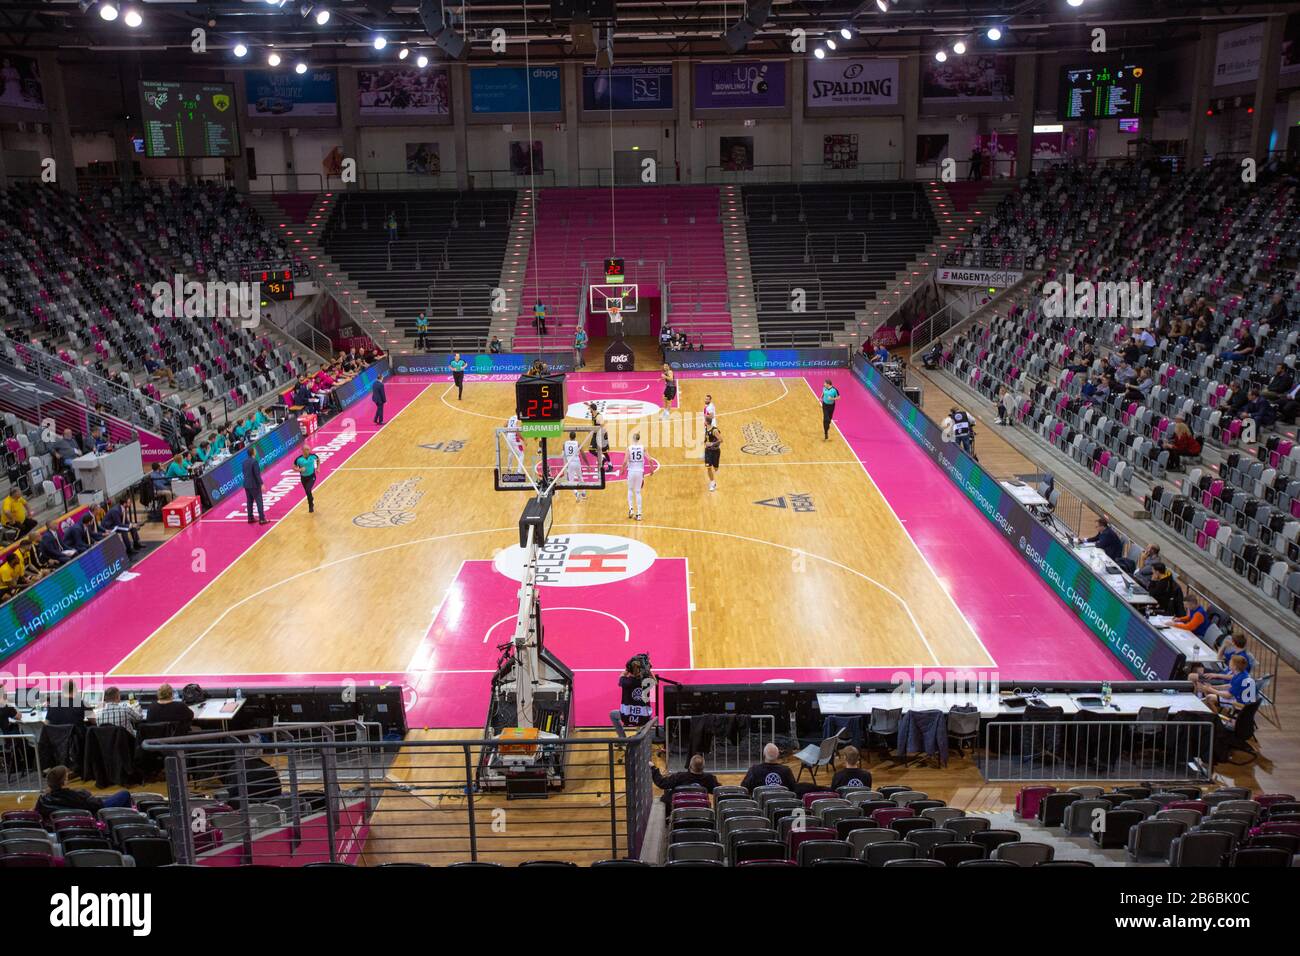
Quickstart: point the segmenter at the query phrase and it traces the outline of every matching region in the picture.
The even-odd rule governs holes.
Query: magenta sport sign
[[[735,109],[785,107],[787,97],[786,63],[782,61],[745,61],[732,63],[696,63],[694,79],[694,106],[696,110],[730,110]]]

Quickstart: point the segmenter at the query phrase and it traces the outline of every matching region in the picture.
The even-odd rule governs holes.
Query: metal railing
[[[326,188],[326,181],[321,173],[264,173],[249,180],[249,192],[256,193],[264,192],[275,193],[298,193],[321,192]]]
[[[469,189],[482,188],[519,189],[533,187],[550,187],[556,185],[556,170],[540,170],[534,173],[520,173],[513,170],[481,170],[471,169],[467,171]]]
[[[1178,574],[1184,583],[1187,608],[1193,608],[1198,604],[1209,610],[1216,609],[1231,618],[1231,628],[1224,628],[1223,641],[1229,640],[1232,627],[1239,630],[1247,637],[1246,651],[1254,657],[1255,665],[1252,669],[1252,675],[1255,679],[1260,706],[1257,714],[1275,727],[1281,728],[1280,715],[1277,707],[1279,688],[1278,678],[1281,667],[1281,659],[1278,647],[1264,638],[1260,634],[1231,615],[1221,603],[1198,585],[1183,571]]]
[[[44,787],[43,771],[39,759],[39,753],[35,738],[25,733],[0,734],[0,793],[11,794],[40,793]]]
[[[860,232],[836,232],[832,233],[807,231],[805,235],[804,250],[804,264],[812,264],[819,250],[825,249],[825,240],[830,240],[831,264],[838,264],[841,259],[840,243],[844,238],[846,250],[845,255],[857,255],[857,261],[864,264],[868,261],[866,233]]]
[[[361,190],[390,191],[433,189],[453,190],[457,188],[457,173],[445,171],[433,174],[422,174],[402,171],[377,171],[361,173],[358,180]]]
[[[579,169],[579,185],[583,187],[606,187],[610,186],[647,187],[678,184],[676,163],[671,160],[664,162],[656,160],[654,178],[648,182],[642,179],[640,166],[631,179],[617,180],[618,171],[607,167],[587,167]]]
[[[1023,272],[1032,268],[1035,257],[1027,252],[994,247],[990,248],[981,247],[957,250],[949,252],[944,256],[943,265],[949,268],[968,268],[998,270],[1016,269]]]
[[[707,773],[741,773],[762,760],[763,746],[775,741],[775,718],[771,715],[719,715],[671,716],[665,718],[666,766],[670,773],[684,768],[692,755],[699,752],[703,755]],[[709,721],[708,748],[700,746],[705,738],[695,732],[697,722]]]
[[[238,732],[201,734],[146,741],[144,751],[164,759],[170,810],[166,823],[176,861],[212,865],[248,863],[295,866],[311,862],[451,862],[487,859],[510,862],[539,857],[580,861],[618,857],[638,858],[653,804],[650,771],[652,740],[649,726],[634,736],[593,734],[547,740],[555,770],[531,778],[534,799],[509,799],[500,777],[484,771],[498,755],[499,743],[489,739],[379,740],[377,725],[352,720],[320,724],[286,724]]]
[[[845,168],[835,168],[822,163],[802,163],[800,169],[802,181],[807,182],[894,181],[902,178],[902,161],[876,161],[874,162],[860,162]]]
[[[788,183],[792,181],[792,168],[790,164],[772,164],[770,165],[755,165],[748,169],[728,170],[719,165],[707,166],[705,172],[705,182],[709,184],[724,183],[740,183],[744,184],[761,183]]]
[[[803,304],[811,313],[825,312],[825,303],[821,279],[813,277],[809,279],[791,279],[763,278],[753,283],[756,312],[760,314],[767,313],[791,313],[795,293],[798,289],[804,296]]]
[[[990,158],[986,156],[982,158],[980,174],[976,177],[971,176],[971,161],[967,159],[954,159],[953,171],[957,181],[1011,178],[1016,176],[1016,160],[1012,158]],[[939,158],[925,163],[918,163],[915,168],[916,179],[941,180],[943,173],[944,165],[948,158]],[[1059,158],[1050,161],[1057,164]]]
[[[983,749],[978,762],[984,778],[990,782],[1089,781],[1143,781],[1160,782],[1209,781],[1212,777],[1215,722],[1208,720],[1140,719],[1130,720],[1067,720],[1010,722],[990,721],[985,728]]]

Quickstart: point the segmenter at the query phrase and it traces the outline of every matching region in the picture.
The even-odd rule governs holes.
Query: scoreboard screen
[[[233,157],[240,155],[240,148],[233,85],[224,83],[141,80],[140,86],[145,153],[149,158]]]
[[[1150,92],[1147,88],[1146,68],[1139,65],[1127,65],[1063,68],[1061,76],[1058,118],[1062,120],[1079,120],[1133,118],[1139,117],[1149,110]]]
[[[564,396],[564,376],[523,376],[516,382],[516,413],[520,423],[563,423],[567,408]]]

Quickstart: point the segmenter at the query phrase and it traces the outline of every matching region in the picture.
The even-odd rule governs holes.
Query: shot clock
[[[561,434],[567,407],[565,399],[564,375],[526,376],[519,377],[516,383],[516,412],[521,432],[528,437],[553,437]]]

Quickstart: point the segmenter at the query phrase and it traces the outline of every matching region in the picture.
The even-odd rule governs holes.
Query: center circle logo
[[[652,566],[658,554],[646,543],[618,536],[599,534],[551,535],[546,544],[539,551],[536,580],[538,586],[561,587],[586,587],[619,582],[642,574]],[[526,552],[518,546],[500,550],[493,560],[494,569],[500,574],[517,581],[523,582]]]
[[[594,402],[599,412],[606,422],[622,420],[636,420],[656,414],[662,411],[661,407],[651,402],[633,399],[601,399]],[[591,421],[587,402],[576,402],[569,405],[566,414],[568,418]]]

